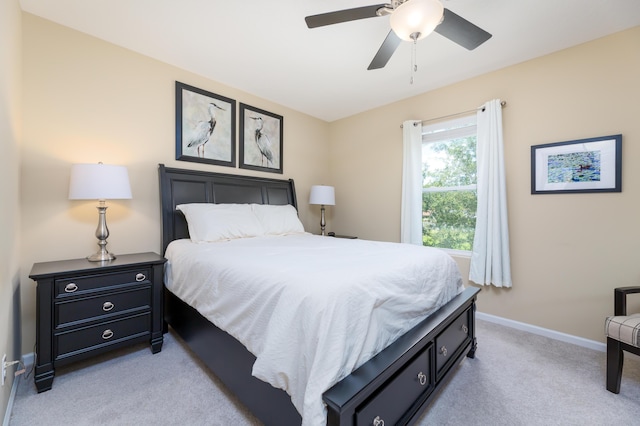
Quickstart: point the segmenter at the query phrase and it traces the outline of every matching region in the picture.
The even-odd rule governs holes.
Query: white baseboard
[[[591,340],[548,329],[520,322],[480,312],[476,312],[476,318],[482,320],[502,325],[524,331],[561,341],[573,344],[602,352],[606,352],[606,344],[604,343]]]
[[[3,421],[3,426],[8,426],[9,424],[16,393],[17,391],[18,382],[21,378],[20,376],[13,379],[12,387],[11,390],[8,402]]]
[[[8,402],[3,421],[2,426],[8,426],[10,419],[19,381],[25,376],[23,375],[14,378]],[[26,371],[30,371],[30,369],[33,365],[35,360],[35,353],[31,352],[33,353],[26,354],[22,356],[22,361],[25,367]]]

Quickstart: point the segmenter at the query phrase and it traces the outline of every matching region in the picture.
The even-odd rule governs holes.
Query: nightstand
[[[37,305],[35,382],[38,393],[51,389],[56,368],[83,359],[132,344],[149,341],[153,353],[161,352],[163,341],[163,270],[166,259],[156,253],[138,253],[118,256],[115,260],[108,262],[91,262],[85,259],[79,259],[38,263],[34,264],[29,277],[37,282],[36,297]]]
[[[328,236],[336,238],[353,239],[357,239],[357,237],[355,236],[343,235],[339,235],[329,231]]]

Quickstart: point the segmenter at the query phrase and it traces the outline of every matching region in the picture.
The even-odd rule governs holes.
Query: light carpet
[[[612,394],[605,389],[605,353],[599,352],[477,319],[478,348],[475,359],[466,359],[458,366],[455,374],[418,421],[418,425],[621,425],[640,424],[640,358],[626,354],[620,395]],[[57,425],[256,425],[260,424],[195,357],[173,333],[168,333],[161,353],[153,355],[147,345],[139,345],[57,370],[52,390],[37,395],[32,377],[20,380],[10,420],[10,426]]]

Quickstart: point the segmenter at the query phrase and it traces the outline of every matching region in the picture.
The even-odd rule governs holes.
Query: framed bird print
[[[283,117],[279,115],[240,103],[240,155],[239,168],[283,174]]]
[[[225,166],[235,167],[236,163],[235,139],[236,119],[236,101],[223,96],[219,95],[176,81],[175,89],[176,93],[176,160],[197,162]]]

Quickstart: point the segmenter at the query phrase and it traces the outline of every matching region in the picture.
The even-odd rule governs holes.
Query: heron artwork
[[[273,166],[273,153],[270,139],[266,133],[263,133],[263,127],[264,123],[262,117],[249,117],[256,121],[255,141],[261,154],[261,164],[263,167],[266,159],[267,166]]]
[[[207,121],[199,121],[189,134],[185,139],[187,143],[187,147],[191,148],[195,147],[197,151],[198,157],[204,158],[204,154],[205,144],[209,141],[216,126],[217,121],[216,118],[216,109],[224,111],[226,110],[211,102],[208,106],[208,111],[211,118]]]

